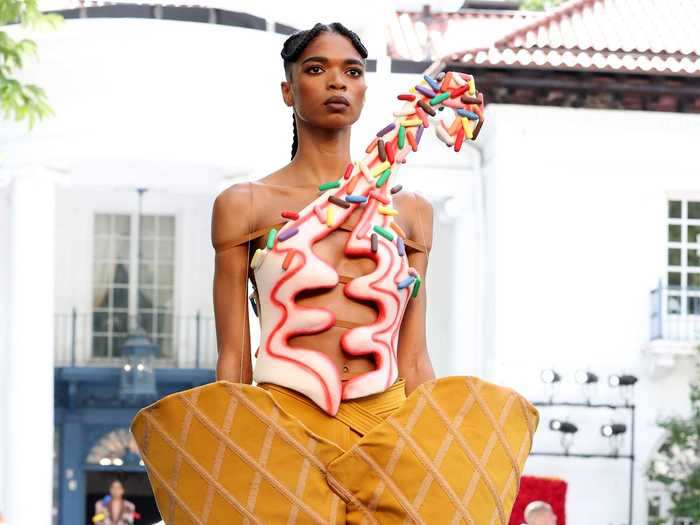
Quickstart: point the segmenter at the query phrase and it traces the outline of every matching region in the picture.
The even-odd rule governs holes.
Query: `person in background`
[[[114,479],[110,485],[110,494],[97,501],[95,505],[95,514],[92,521],[96,524],[103,525],[133,525],[134,521],[137,517],[134,504],[123,498],[125,490],[123,485],[120,480]]]
[[[524,514],[526,525],[556,525],[557,519],[556,515],[553,511],[551,505],[543,501],[536,500],[529,503],[525,509]]]

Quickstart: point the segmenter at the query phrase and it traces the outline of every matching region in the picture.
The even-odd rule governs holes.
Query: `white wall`
[[[640,405],[637,418],[635,522],[640,524],[645,510],[641,472],[660,435],[653,425],[657,415],[687,404],[687,385],[692,369],[681,362],[662,380],[651,377],[641,350],[649,338],[649,294],[665,271],[667,198],[673,192],[698,192],[700,180],[696,159],[700,125],[700,116],[661,113],[492,105],[487,108],[487,122],[482,133],[487,200],[489,304],[488,378],[512,386],[531,398],[542,399],[539,371],[551,365],[565,374],[564,381],[572,382],[575,369],[589,367],[606,383],[608,373],[627,372],[640,376],[635,401]],[[530,457],[526,468],[530,474],[559,475],[570,483],[568,510],[571,524],[627,522],[627,473],[623,462],[542,459]],[[599,425],[609,422],[611,415],[605,411],[589,420],[573,409],[557,413],[544,408],[535,448],[560,449],[547,427],[551,415],[566,415],[581,424],[576,450],[605,452],[605,443],[598,433]],[[619,401],[604,384],[596,400]],[[569,388],[559,398],[582,400],[577,391]]]

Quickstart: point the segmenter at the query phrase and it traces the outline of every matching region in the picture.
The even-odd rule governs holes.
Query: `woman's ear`
[[[289,107],[293,106],[294,102],[293,92],[290,83],[287,81],[282,81],[280,86],[284,102]]]

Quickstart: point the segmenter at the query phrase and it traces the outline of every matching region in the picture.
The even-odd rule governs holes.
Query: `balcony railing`
[[[199,312],[190,316],[172,316],[172,330],[167,331],[172,345],[166,350],[161,349],[155,364],[160,367],[195,368],[212,368],[216,365],[217,349],[214,317],[201,315]],[[123,362],[117,349],[111,356],[103,356],[95,351],[93,333],[93,313],[81,313],[74,309],[69,313],[55,314],[55,366],[121,366]],[[126,316],[129,328],[136,325],[136,316]],[[116,337],[113,339],[116,349],[116,341],[120,339]],[[126,336],[126,330],[123,330],[122,336]]]
[[[650,326],[650,340],[663,340],[694,343],[700,343],[700,288],[668,287],[660,285],[650,292],[651,305]]]

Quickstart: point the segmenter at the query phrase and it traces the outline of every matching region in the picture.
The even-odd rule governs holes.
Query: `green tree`
[[[659,420],[656,424],[666,431],[667,438],[651,462],[647,471],[647,477],[664,485],[671,496],[672,505],[669,511],[672,517],[692,518],[694,523],[700,523],[700,347],[697,347],[698,356],[696,364],[697,374],[690,386],[690,401],[691,411],[688,417],[670,417]]]
[[[522,0],[520,6],[520,10],[539,11],[543,11],[551,9],[556,7],[563,3],[566,0]]]
[[[17,73],[22,69],[26,58],[37,57],[37,46],[33,40],[26,38],[16,40],[10,37],[7,31],[0,31],[0,109],[5,119],[12,119],[16,121],[27,120],[30,130],[37,121],[54,114],[48,103],[45,91],[37,85],[23,82],[17,78]],[[64,20],[60,15],[42,13],[38,6],[38,0],[0,0],[0,26],[18,23],[28,29],[55,28]]]

